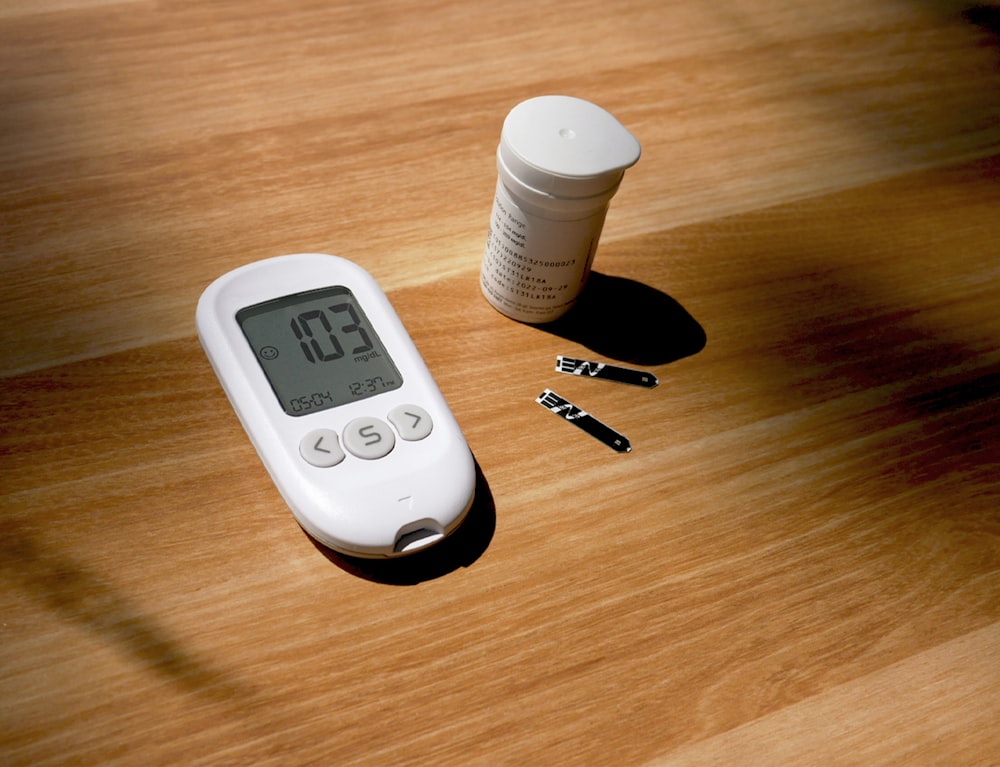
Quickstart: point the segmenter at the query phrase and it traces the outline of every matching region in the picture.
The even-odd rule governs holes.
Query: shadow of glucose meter
[[[324,546],[350,556],[374,558],[404,555],[436,543],[457,528],[472,505],[476,481],[474,460],[460,428],[421,357],[386,296],[371,275],[356,264],[335,256],[311,253],[281,256],[245,265],[218,278],[201,294],[196,315],[199,339],[228,398],[276,486],[301,527]]]

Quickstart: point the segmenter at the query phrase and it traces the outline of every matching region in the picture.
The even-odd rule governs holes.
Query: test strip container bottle
[[[526,100],[512,109],[504,121],[497,153],[498,179],[481,273],[481,286],[485,297],[499,312],[525,323],[545,323],[558,319],[573,306],[589,275],[610,202],[627,170],[640,159],[640,143],[613,115],[591,102],[568,96],[551,95]]]

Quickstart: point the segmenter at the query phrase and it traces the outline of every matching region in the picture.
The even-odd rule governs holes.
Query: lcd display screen
[[[399,388],[403,383],[402,377],[356,298],[347,287],[335,286],[286,296],[241,309],[236,315],[236,319],[284,411],[291,416],[299,416],[328,409]]]

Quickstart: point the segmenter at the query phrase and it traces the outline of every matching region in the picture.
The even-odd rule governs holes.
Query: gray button
[[[316,429],[305,435],[300,442],[300,454],[306,461],[314,466],[322,468],[332,467],[344,460],[345,454],[340,446],[337,433],[329,429]]]
[[[363,417],[351,421],[344,429],[343,440],[345,448],[354,455],[360,458],[370,460],[377,459],[385,456],[394,448],[395,438],[389,425],[379,419],[371,417]]]
[[[396,407],[388,414],[388,419],[397,430],[402,439],[409,441],[416,441],[424,439],[431,433],[433,426],[432,418],[423,408],[413,405],[404,404]]]

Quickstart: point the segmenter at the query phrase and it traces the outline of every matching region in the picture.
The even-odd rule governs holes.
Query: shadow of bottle
[[[699,353],[707,344],[707,336],[701,325],[674,299],[661,291],[634,280],[593,272],[575,306],[563,318],[536,327],[558,336],[581,344],[597,354],[619,361],[642,365],[657,365],[669,363]]]

